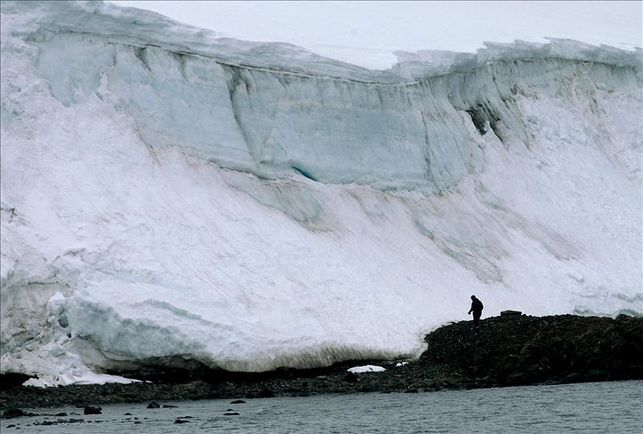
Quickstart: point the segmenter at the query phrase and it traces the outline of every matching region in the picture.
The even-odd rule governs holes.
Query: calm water
[[[103,406],[103,414],[94,416],[72,415],[65,417],[27,417],[1,421],[2,434],[15,433],[181,433],[204,432],[261,433],[554,433],[642,433],[643,381],[631,381],[549,386],[538,386],[410,394],[378,394],[334,395],[297,398],[248,399],[246,404],[230,404],[230,400],[161,402],[179,407],[148,410],[144,404],[125,404]],[[33,424],[70,418],[85,419],[82,423],[43,426]],[[53,410],[32,410],[41,413],[72,412],[83,413],[74,407],[64,407]],[[191,415],[188,423],[174,424],[175,419]],[[240,415],[224,415],[229,408]],[[9,427],[17,424],[21,429]]]

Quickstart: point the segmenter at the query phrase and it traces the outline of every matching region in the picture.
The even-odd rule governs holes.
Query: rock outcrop
[[[483,320],[477,331],[470,322],[460,322],[439,328],[427,336],[428,350],[422,355],[419,364],[436,370],[438,377],[459,378],[462,383],[478,386],[504,386],[549,383],[613,380],[643,378],[643,318],[621,315],[614,319],[602,317],[582,317],[570,315],[538,317],[522,315],[506,315]]]

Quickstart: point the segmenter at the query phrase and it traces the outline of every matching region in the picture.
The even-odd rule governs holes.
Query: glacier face
[[[371,71],[316,56],[289,45],[236,41],[175,23],[156,14],[99,3],[2,3],[2,208],[1,371],[39,375],[44,385],[103,380],[94,373],[134,369],[138,365],[199,363],[231,370],[258,371],[284,366],[313,367],[348,359],[410,357],[422,351],[422,334],[440,324],[463,318],[472,292],[485,302],[487,316],[511,307],[533,314],[643,312],[641,233],[641,56],[634,53],[555,40],[548,44],[490,44],[476,55],[400,53],[401,62],[389,71]]]

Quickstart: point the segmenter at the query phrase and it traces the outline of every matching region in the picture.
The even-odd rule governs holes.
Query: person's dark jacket
[[[479,314],[481,313],[483,309],[483,305],[481,301],[477,298],[473,298],[471,306],[469,313],[474,312],[474,314]]]

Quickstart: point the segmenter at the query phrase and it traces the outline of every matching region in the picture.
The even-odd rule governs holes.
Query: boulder
[[[501,317],[510,317],[521,316],[522,314],[522,312],[521,311],[511,310],[505,310],[500,312]]]
[[[6,419],[19,417],[28,415],[22,409],[16,408],[8,408],[3,414],[3,418],[7,418]]]
[[[102,408],[98,406],[87,406],[85,407],[84,408],[84,413],[85,415],[102,414]]]

